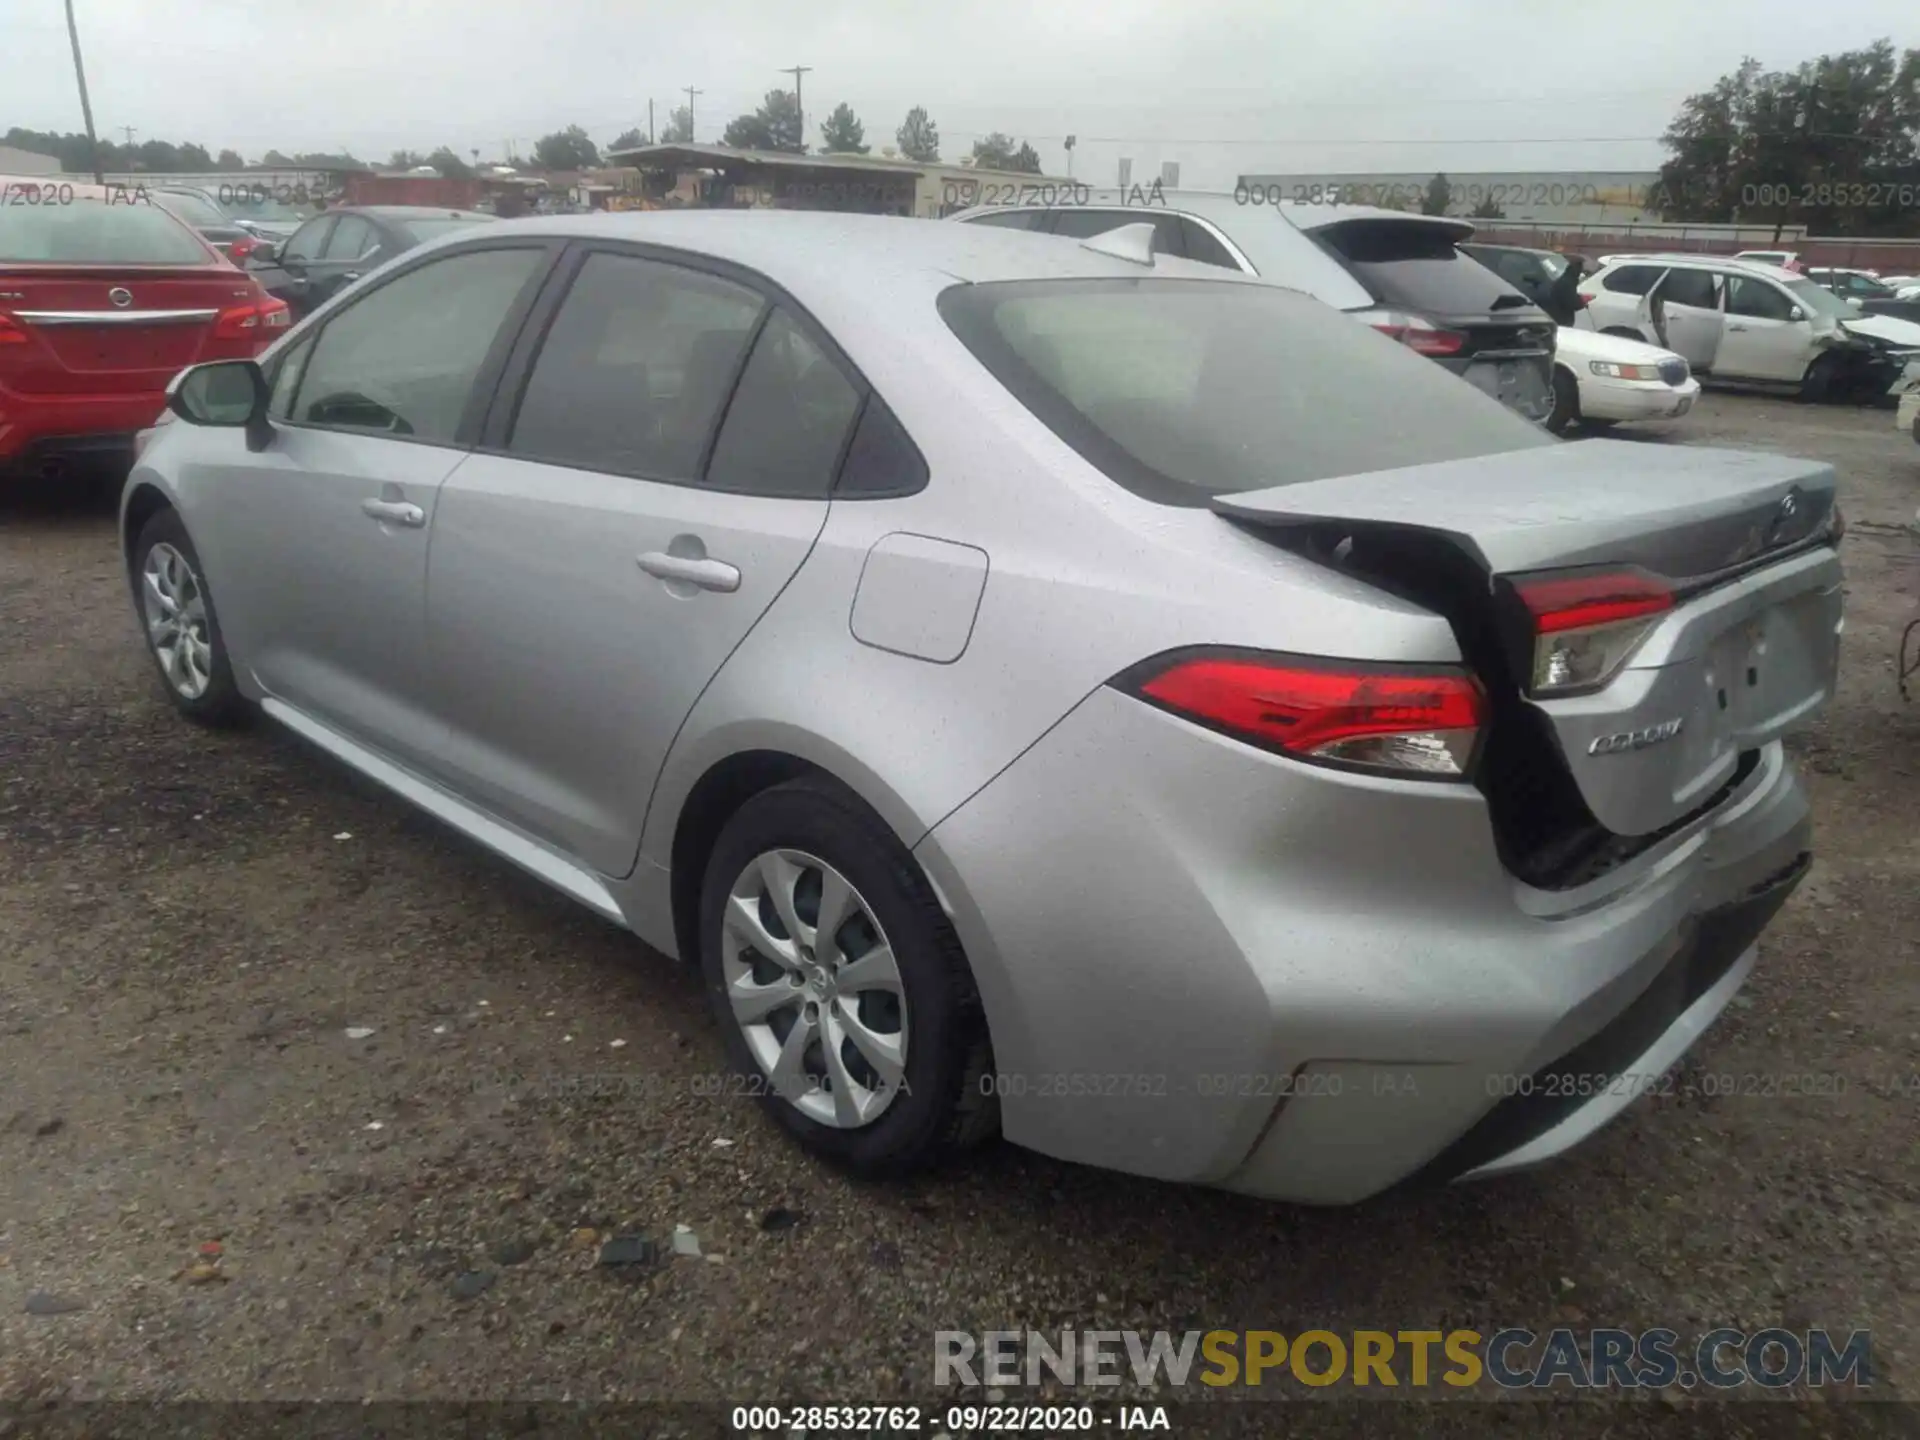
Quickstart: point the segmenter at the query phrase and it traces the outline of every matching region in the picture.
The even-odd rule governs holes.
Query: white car
[[[1799,257],[1798,252],[1779,250],[1738,251],[1732,258],[1738,260],[1774,266],[1793,271],[1799,271]]]
[[[1546,426],[1557,434],[1579,425],[1594,428],[1622,421],[1677,418],[1690,412],[1701,390],[1683,356],[1642,342],[1579,328],[1559,327],[1554,360],[1554,407]]]
[[[1580,327],[1663,346],[1686,358],[1694,374],[1706,380],[1797,392],[1807,399],[1901,393],[1920,386],[1920,326],[1888,315],[1863,315],[1814,281],[1772,265],[1697,254],[1624,257],[1580,281],[1584,304],[1575,319]]]

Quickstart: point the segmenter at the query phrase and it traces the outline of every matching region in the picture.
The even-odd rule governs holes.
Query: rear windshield
[[[173,192],[161,192],[153,196],[154,202],[198,228],[225,227],[230,224],[229,218],[213,203],[198,196]]]
[[[414,243],[423,243],[453,231],[467,228],[480,223],[495,223],[496,217],[481,215],[455,217],[399,221],[399,227]]]
[[[210,264],[208,253],[193,232],[159,206],[147,202],[115,203],[82,198],[66,205],[8,206],[0,209],[0,262],[99,264]]]
[[[1319,228],[1313,235],[1337,254],[1381,302],[1449,316],[1469,316],[1519,310],[1531,304],[1510,283],[1458,250],[1452,234],[1439,227],[1400,222],[1346,221]]]
[[[1346,315],[1295,292],[1265,285],[1193,280],[1105,278],[962,285],[943,291],[938,308],[955,334],[1000,382],[1065,442],[1122,487],[1159,504],[1202,507],[1210,496],[1557,443],[1470,384]]]

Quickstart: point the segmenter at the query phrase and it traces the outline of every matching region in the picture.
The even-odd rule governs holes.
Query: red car
[[[53,179],[0,176],[0,477],[53,476],[91,465],[124,465],[132,458],[135,433],[152,424],[163,409],[167,384],[183,367],[216,359],[252,358],[289,324],[289,308],[224,259],[188,226],[137,192]]]

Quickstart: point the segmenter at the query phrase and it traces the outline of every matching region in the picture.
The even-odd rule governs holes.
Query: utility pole
[[[121,126],[123,132],[127,146],[131,149],[135,133],[135,128],[130,126]]]
[[[688,104],[687,109],[689,118],[687,143],[694,143],[696,136],[694,121],[694,98],[705,91],[690,87],[686,87],[685,92],[688,98]]]
[[[796,109],[799,126],[799,149],[803,152],[807,149],[804,107],[802,97],[802,76],[814,67],[797,66],[784,69],[781,73],[793,74],[795,81],[795,89]]]
[[[72,0],[66,0],[66,15],[74,64],[89,147],[89,158],[96,184],[104,185],[99,156],[98,146],[84,72],[81,50]]]
[[[649,146],[656,144],[656,137],[654,109],[654,101],[650,98],[648,103],[649,113],[649,122],[647,132]]]

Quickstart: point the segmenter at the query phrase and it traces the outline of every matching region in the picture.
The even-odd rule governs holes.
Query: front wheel
[[[1555,435],[1562,435],[1581,420],[1577,380],[1574,375],[1564,368],[1556,367],[1553,374],[1553,407],[1545,422],[1546,428]]]
[[[867,1177],[908,1174],[992,1132],[996,1116],[984,1019],[958,939],[910,854],[860,802],[826,782],[802,779],[754,796],[728,821],[710,857],[703,883],[700,932],[703,978],[734,1069],[779,1124],[811,1150]]]
[[[139,532],[132,558],[132,575],[138,610],[149,651],[172,703],[185,717],[208,726],[230,726],[246,720],[251,709],[237,687],[199,557],[176,511],[169,508],[157,512]]]
[[[1840,360],[1838,356],[1826,354],[1818,357],[1811,363],[1804,375],[1800,391],[1800,398],[1807,403],[1822,403],[1833,397],[1840,374]]]

